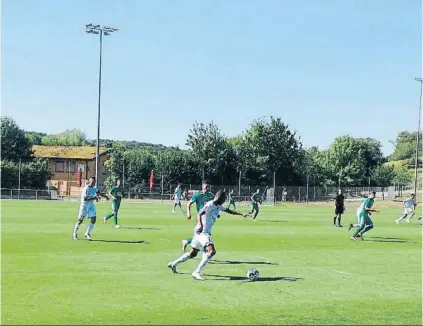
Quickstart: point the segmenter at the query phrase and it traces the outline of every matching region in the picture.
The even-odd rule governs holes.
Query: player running
[[[360,216],[362,209],[363,211],[363,205],[364,207],[365,200],[363,200],[361,204],[357,209],[356,212],[357,220],[357,224],[352,224],[352,222],[349,226],[348,230],[349,230],[354,227],[354,228],[358,228],[360,225],[360,218],[361,220]],[[366,196],[368,197],[368,193]]]
[[[368,198],[364,201],[363,208],[360,214],[360,225],[352,237],[351,240],[357,240],[357,238],[361,237],[362,239],[363,235],[363,234],[367,232],[373,228],[373,223],[371,219],[370,218],[371,212],[380,212],[377,210],[372,208],[374,203],[375,193],[376,192],[371,192]]]
[[[259,213],[259,203],[261,204],[260,190],[258,188],[257,190],[251,197],[251,211],[247,214],[249,215],[253,214],[254,211],[255,213],[253,217],[253,219],[254,221]]]
[[[123,188],[122,190],[121,182],[120,178],[116,178],[115,183],[115,184],[111,189],[109,193],[109,195],[112,200],[112,212],[103,218],[103,222],[105,223],[112,217],[114,217],[114,220],[115,228],[120,228],[119,224],[118,223],[118,211],[119,211],[122,198]]]
[[[94,201],[98,201],[100,198],[100,196],[104,197],[108,199],[108,197],[101,194],[95,186],[95,177],[90,177],[88,184],[84,188],[81,194],[81,201],[80,208],[76,224],[75,225],[73,233],[73,239],[78,240],[77,232],[79,228],[86,216],[90,217],[90,222],[84,235],[88,240],[91,240],[91,236],[90,234],[93,229],[96,222],[96,210],[94,205]]]
[[[209,190],[210,187],[208,181],[203,181],[202,184],[202,191],[197,193],[193,195],[191,199],[187,205],[187,217],[186,215],[187,220],[191,220],[191,207],[194,203],[196,204],[197,214],[199,213],[204,206],[208,201],[213,200],[214,196]],[[187,245],[191,243],[193,238],[190,238],[182,240],[182,248],[184,252],[187,246]]]
[[[334,205],[335,203],[335,215],[333,219],[333,226],[336,227],[343,227],[343,225],[341,225],[341,218],[345,211],[344,199],[345,199],[341,189],[339,189],[338,194],[335,198]],[[337,224],[336,222],[337,219]]]
[[[204,207],[200,211],[197,217],[197,223],[194,229],[194,237],[191,244],[192,250],[190,253],[185,253],[181,256],[167,265],[171,269],[173,273],[177,273],[176,266],[179,264],[196,257],[199,251],[205,249],[201,260],[197,267],[192,274],[192,277],[198,280],[204,280],[201,274],[202,270],[216,253],[216,250],[211,235],[212,228],[218,217],[220,212],[225,212],[234,215],[246,216],[246,215],[229,209],[222,206],[226,200],[226,195],[224,191],[219,190],[213,200],[206,203]]]
[[[182,185],[179,181],[178,183],[178,185],[175,189],[173,196],[172,196],[174,200],[174,204],[172,209],[172,213],[175,213],[175,210],[176,206],[179,206],[181,213],[182,214],[183,214],[183,210],[181,206],[182,194],[183,194]]]
[[[404,209],[404,215],[397,219],[396,222],[398,225],[400,221],[406,218],[408,223],[412,223],[410,221],[414,214],[415,214],[415,210],[417,205],[417,203],[415,199],[415,194],[411,194],[411,197],[403,201]]]

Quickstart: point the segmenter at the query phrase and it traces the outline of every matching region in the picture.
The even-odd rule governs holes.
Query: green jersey
[[[207,202],[214,199],[214,195],[212,193],[208,192],[204,193],[203,192],[199,192],[195,194],[194,194],[189,202],[194,203],[195,201],[196,205],[197,211],[198,213],[204,206]]]
[[[122,187],[120,186],[113,186],[110,192],[115,198],[114,202],[115,201],[120,203],[122,196]]]
[[[260,194],[255,193],[255,194],[252,195],[251,200],[251,204],[259,203],[261,201],[261,197]]]
[[[364,202],[361,207],[360,216],[368,216],[368,212],[364,209],[366,209],[366,207],[370,208],[372,207],[374,203],[374,199],[368,198],[364,201]]]

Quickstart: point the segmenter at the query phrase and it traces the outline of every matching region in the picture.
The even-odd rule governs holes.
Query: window
[[[55,164],[55,172],[64,172],[64,161],[56,161]]]
[[[74,161],[68,161],[67,171],[65,172],[71,173],[75,173],[76,171],[76,165]]]

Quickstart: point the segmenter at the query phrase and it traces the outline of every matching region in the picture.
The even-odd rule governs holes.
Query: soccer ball
[[[252,268],[247,270],[247,278],[251,281],[256,281],[259,277],[259,271],[256,269]]]

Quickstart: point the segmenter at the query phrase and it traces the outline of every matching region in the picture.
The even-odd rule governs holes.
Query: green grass
[[[218,253],[214,261],[205,268],[205,282],[194,281],[190,275],[199,260],[193,260],[179,266],[180,274],[172,275],[165,264],[181,255],[180,240],[191,235],[195,221],[187,221],[178,214],[170,214],[170,205],[122,203],[120,219],[122,225],[129,228],[114,229],[112,221],[105,225],[97,223],[92,238],[111,242],[72,240],[71,235],[79,203],[38,201],[2,201],[2,324],[350,324],[421,324],[421,287],[421,224],[416,218],[413,224],[395,225],[394,220],[401,212],[400,208],[382,207],[382,213],[373,217],[375,228],[369,232],[365,241],[350,242],[347,228],[332,228],[332,207],[324,205],[301,206],[291,205],[262,209],[259,221],[245,220],[223,214],[212,231]],[[243,280],[246,270],[253,267],[261,272],[261,281],[251,283]],[[103,217],[109,210],[109,203],[99,203],[97,207],[98,215]],[[344,224],[354,220],[355,205],[347,210]],[[122,243],[118,241],[141,241],[147,243]],[[87,225],[86,220],[80,232],[80,239]]]

